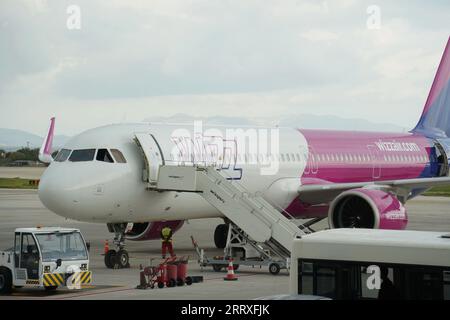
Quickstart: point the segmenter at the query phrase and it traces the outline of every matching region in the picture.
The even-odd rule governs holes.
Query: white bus
[[[334,299],[357,300],[361,299],[436,300],[450,300],[450,233],[433,232],[361,229],[332,229],[318,232],[304,236],[300,239],[294,240],[291,259],[290,290],[290,295],[313,295],[326,297]]]

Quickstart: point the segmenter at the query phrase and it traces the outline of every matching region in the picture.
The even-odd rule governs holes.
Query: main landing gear
[[[111,224],[107,224],[109,231],[115,234],[113,242],[116,248],[116,250],[113,249],[106,251],[104,261],[107,268],[114,269],[130,268],[129,257],[128,253],[125,249],[125,233],[127,225],[126,223],[115,224],[109,223]]]

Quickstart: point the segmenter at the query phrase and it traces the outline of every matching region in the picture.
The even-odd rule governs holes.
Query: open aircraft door
[[[164,165],[164,159],[160,148],[156,140],[152,134],[146,133],[135,133],[135,140],[141,150],[143,154],[145,165],[143,172],[143,180],[147,182],[151,185],[156,185],[160,165]]]
[[[450,176],[449,172],[450,146],[450,138],[445,138],[447,139],[437,139],[435,146],[437,150],[436,154],[437,156],[437,161],[440,168],[439,169],[439,176]]]

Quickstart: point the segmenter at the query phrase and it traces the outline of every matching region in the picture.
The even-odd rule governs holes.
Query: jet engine
[[[383,229],[395,229],[400,230],[405,228],[408,222],[406,210],[402,203],[398,200],[396,196],[390,193],[381,190],[367,189],[360,188],[346,191],[337,196],[330,205],[328,216],[329,224],[331,228],[360,228]]]
[[[132,228],[126,232],[126,240],[139,241],[160,239],[160,233],[162,229],[166,226],[170,227],[174,233],[181,228],[184,223],[184,220],[178,220],[174,221],[164,221],[140,223],[134,223]]]

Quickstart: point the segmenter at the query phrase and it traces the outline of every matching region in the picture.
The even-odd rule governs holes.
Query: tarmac
[[[9,299],[43,299],[60,300],[83,299],[87,300],[96,299],[131,299],[135,300],[148,299],[179,300],[187,299],[218,300],[254,299],[260,297],[289,293],[289,276],[287,270],[282,270],[279,275],[272,276],[266,268],[254,268],[242,266],[235,272],[240,280],[227,282],[223,280],[227,272],[215,272],[210,268],[200,268],[190,238],[192,234],[208,256],[219,255],[224,251],[215,248],[213,238],[214,228],[223,221],[215,219],[189,220],[174,236],[174,245],[177,256],[189,256],[190,260],[188,268],[189,275],[204,276],[204,282],[182,287],[140,290],[135,288],[139,283],[139,264],[149,265],[152,259],[156,262],[160,261],[160,240],[134,242],[130,241],[126,243],[130,258],[131,268],[114,270],[105,268],[103,252],[104,241],[113,237],[108,231],[106,225],[78,222],[55,215],[42,205],[35,190],[8,190],[2,189],[0,193],[0,250],[12,248],[15,228],[42,225],[80,228],[86,240],[91,243],[90,258],[90,268],[93,273],[93,285],[82,290],[59,289],[53,293],[49,293],[36,289],[16,289],[11,296],[0,296],[0,300]],[[409,201],[406,205],[409,217],[409,230],[450,231],[450,198],[442,197],[427,197],[421,196]],[[319,229],[327,226],[326,221],[318,225]],[[0,169],[0,177],[4,171]]]

